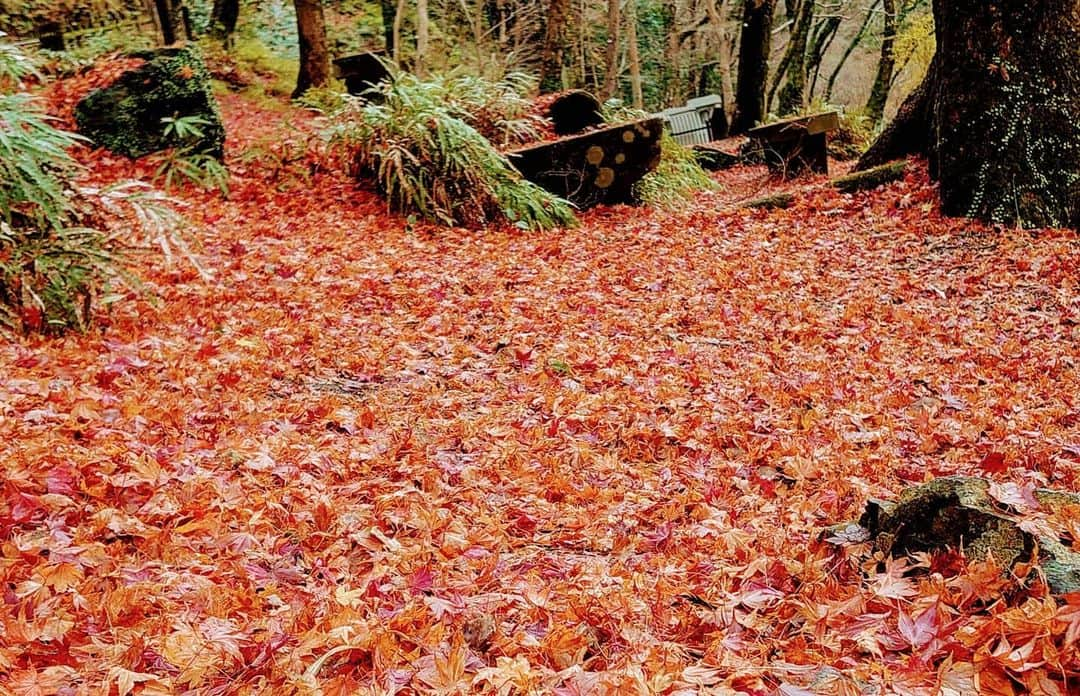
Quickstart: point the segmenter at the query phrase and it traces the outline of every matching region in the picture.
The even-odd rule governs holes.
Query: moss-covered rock
[[[210,76],[199,49],[194,45],[136,52],[132,56],[146,61],[142,66],[125,72],[110,86],[93,91],[78,103],[75,114],[79,132],[106,149],[134,158],[176,146],[190,147],[197,152],[222,158],[225,134],[217,104],[211,90]],[[162,118],[196,116],[208,123],[199,127],[204,136],[196,141],[178,141],[175,137],[166,135]]]
[[[907,489],[894,501],[870,500],[859,523],[879,551],[893,556],[949,548],[963,549],[968,558],[984,561],[989,554],[1006,569],[1018,563],[1035,561],[1040,563],[1051,591],[1058,594],[1080,591],[1080,556],[1055,534],[1051,525],[1023,528],[1024,515],[1012,510],[993,496],[990,482],[984,479],[960,476],[939,478]],[[1032,502],[1049,520],[1058,516],[1072,518],[1080,512],[1080,494],[1042,489],[1031,493]]]

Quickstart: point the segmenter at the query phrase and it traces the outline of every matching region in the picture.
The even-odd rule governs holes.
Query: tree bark
[[[616,95],[619,78],[618,53],[620,26],[620,0],[608,0],[607,27],[607,37],[605,49],[605,81],[601,96],[604,101]]]
[[[870,95],[866,107],[867,115],[875,126],[881,121],[892,84],[895,65],[894,45],[897,26],[897,12],[895,0],[883,0],[883,8],[884,24],[881,48],[877,71]]]
[[[765,95],[768,72],[768,61],[771,45],[771,29],[776,0],[745,0],[742,31],[740,42],[735,113],[732,120],[731,135],[743,133],[762,120],[765,114]]]
[[[297,18],[300,60],[297,85],[292,95],[295,99],[312,87],[323,87],[329,82],[329,61],[326,36],[325,19],[321,0],[294,0]]]
[[[231,38],[236,28],[239,16],[239,0],[214,0],[211,13],[210,30],[211,37],[222,42],[226,46],[231,42]]]
[[[558,91],[564,88],[563,70],[567,63],[568,53],[567,26],[570,14],[571,0],[550,0],[546,21],[544,44],[542,50],[540,72],[540,92],[545,93]]]
[[[930,156],[933,174],[940,179],[942,208],[945,213],[1022,226],[1080,226],[1080,0],[1046,0],[1035,4],[1024,0],[999,0],[990,5],[981,0],[934,0],[937,52],[924,83],[910,96],[893,123],[859,162],[859,169],[889,158],[922,151]]]

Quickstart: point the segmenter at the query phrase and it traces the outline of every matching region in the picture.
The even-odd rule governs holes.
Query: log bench
[[[840,127],[838,113],[834,111],[804,116],[794,117],[757,127],[748,132],[754,150],[760,152],[771,171],[785,179],[795,178],[805,172],[828,173],[827,152],[827,133]]]
[[[512,165],[528,180],[584,209],[598,204],[637,203],[633,185],[658,165],[661,154],[660,138],[664,121],[658,117],[609,126],[510,151],[506,154]]]

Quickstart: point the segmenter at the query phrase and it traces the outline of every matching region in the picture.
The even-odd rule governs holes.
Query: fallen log
[[[661,155],[660,138],[663,126],[663,119],[652,118],[620,124],[510,151],[506,154],[512,165],[528,180],[584,209],[600,204],[637,203],[633,185],[657,166]]]
[[[743,203],[741,207],[746,208],[770,210],[781,209],[787,209],[794,203],[795,199],[794,194],[788,193],[777,193],[750,200]]]
[[[856,172],[834,179],[830,183],[833,187],[844,193],[849,193],[876,188],[890,182],[901,179],[906,172],[907,164],[905,160],[898,160],[865,170]]]

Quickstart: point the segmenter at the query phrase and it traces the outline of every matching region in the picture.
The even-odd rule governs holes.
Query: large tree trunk
[[[765,114],[765,93],[768,74],[768,61],[771,45],[771,29],[776,0],[745,0],[742,32],[740,42],[735,114],[732,121],[731,135],[745,132],[762,120]]]
[[[540,72],[540,89],[542,93],[559,91],[564,88],[563,71],[567,63],[568,51],[567,25],[570,15],[570,0],[550,0],[546,21],[545,39],[542,50]]]
[[[931,157],[932,172],[940,179],[944,213],[1025,226],[1080,226],[1080,0],[998,0],[990,5],[981,0],[934,0],[934,12],[938,51],[926,80],[907,101],[893,124],[858,163],[861,169],[885,158],[923,151]]]
[[[881,121],[892,84],[895,65],[895,56],[894,47],[897,25],[897,10],[895,0],[883,0],[883,14],[884,22],[882,40],[877,72],[866,107],[867,115],[875,126]]]
[[[294,0],[297,17],[300,61],[297,85],[293,93],[293,98],[298,97],[311,88],[326,86],[329,80],[329,60],[327,46],[325,20],[321,0]]]
[[[210,28],[210,35],[227,46],[236,28],[239,16],[239,0],[214,0],[211,13]]]

